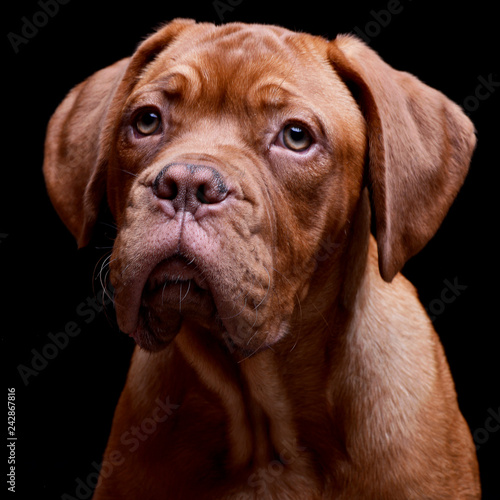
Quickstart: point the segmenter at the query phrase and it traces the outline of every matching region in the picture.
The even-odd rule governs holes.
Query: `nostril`
[[[211,178],[208,182],[204,182],[200,183],[196,190],[196,198],[200,203],[205,204],[214,204],[219,203],[224,200],[228,192],[228,189],[222,181],[218,179]]]
[[[196,195],[197,200],[204,204],[209,204],[210,202],[206,196],[205,191],[206,193],[206,188],[205,184],[203,184],[199,186],[197,190]]]
[[[173,200],[177,197],[178,193],[178,186],[174,179],[165,179],[163,175],[159,175],[155,180],[153,186],[153,190],[156,196],[162,199]]]
[[[164,167],[157,175],[152,184],[152,190],[155,196],[164,202],[168,200],[167,206],[163,203],[170,213],[171,209],[178,210],[187,210],[194,213],[199,206],[216,204],[222,202],[227,196],[229,190],[220,173],[212,167],[201,165],[197,165],[178,163],[171,163]]]

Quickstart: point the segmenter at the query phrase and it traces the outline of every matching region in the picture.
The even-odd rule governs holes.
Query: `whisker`
[[[240,294],[234,297],[233,296],[233,301],[234,301],[240,298],[245,292],[245,291],[246,290],[242,289]],[[250,292],[248,291],[247,291],[245,296],[245,300],[246,298]]]
[[[121,168],[116,169],[121,171],[134,177],[138,177],[138,174],[131,172]]]
[[[107,226],[111,228],[116,230],[118,228],[116,224],[100,220],[99,223],[101,225]]]
[[[313,305],[317,312],[319,313],[326,325],[326,326],[330,326],[329,325],[327,321],[323,315],[318,309],[314,303],[313,304]]]
[[[199,269],[197,265],[196,268],[196,269],[199,273],[202,279],[200,280],[199,281],[200,284],[205,282],[207,278],[206,273],[202,270]]]
[[[93,273],[94,281],[96,278],[96,273],[97,267],[100,263],[101,265],[101,270],[100,268],[99,273],[101,272],[102,268],[102,267],[106,265],[106,261],[111,258],[111,251],[108,255],[104,254],[106,255],[101,256],[99,260],[96,263],[94,267]]]
[[[108,261],[105,265],[107,268],[107,270],[103,281],[102,276],[102,272],[104,268],[104,266],[101,267],[100,278],[101,276],[101,284],[103,291],[108,298],[109,298],[111,302],[114,302],[114,298],[112,294],[109,292],[108,288],[108,284],[110,284],[109,277],[111,269],[110,268],[110,263],[117,259],[112,259],[114,260],[108,260]]]
[[[133,263],[131,262],[120,272],[120,276],[123,276],[123,274],[128,268]]]
[[[258,311],[255,307],[254,312],[255,310],[255,318],[253,324],[251,326],[252,329],[256,324],[258,320]]]
[[[191,284],[191,280],[189,280],[188,283],[188,288],[184,296],[185,297],[180,298],[179,307],[179,312],[181,312],[181,304],[182,302],[186,297],[189,292]],[[181,294],[182,288],[182,284],[181,282],[180,292]]]
[[[260,350],[260,349],[264,344],[267,340],[269,333],[269,331],[266,335],[266,337],[260,346],[257,347],[254,351],[249,354],[244,358],[238,361],[238,363],[241,363],[252,356],[258,351]],[[274,351],[269,345],[268,348],[272,350],[274,353]]]
[[[106,297],[108,297],[110,301],[114,302],[114,298],[113,297],[109,292],[107,284],[108,284],[108,278],[110,273],[110,269],[108,269],[104,278],[103,291],[105,293]]]
[[[268,295],[270,290],[271,278],[271,276],[268,270],[265,266],[263,266],[266,271],[268,275],[268,285],[267,290],[264,296],[260,302],[254,307],[254,311],[255,310],[264,302]]]
[[[243,311],[246,306],[247,300],[246,296],[245,299],[243,306],[239,312],[233,316],[221,318],[219,319],[223,320],[232,319],[240,315]]]
[[[298,329],[297,330],[296,338],[294,343],[292,347],[289,352],[292,352],[295,348],[298,342],[302,328],[302,308],[301,303],[299,298],[296,293],[295,296],[297,300],[297,301],[300,313],[300,324]]]
[[[248,339],[247,344],[248,345],[251,341],[257,334],[259,331],[259,329],[257,329],[253,335]]]
[[[101,289],[105,290],[106,288],[105,284],[103,283],[102,274],[104,270],[109,264],[112,253],[110,251],[108,255],[103,255],[97,262],[94,268],[93,272],[94,282],[99,278],[99,281],[101,285]],[[98,273],[97,271],[96,273],[97,268],[98,267],[100,263],[101,266]],[[96,291],[93,285],[93,291],[96,295]]]
[[[300,299],[296,293],[295,292],[295,297],[297,301],[297,304],[299,308],[300,320],[300,325],[298,329],[297,330],[296,339],[294,344],[290,350],[289,352],[292,352],[296,346],[302,330],[302,318],[303,312]],[[291,283],[287,277],[283,274],[275,269],[276,268],[272,268],[273,270],[279,274],[291,285]]]
[[[167,285],[167,281],[166,280],[163,286],[162,293],[162,305],[164,305],[164,292]]]
[[[115,303],[114,297],[113,297],[108,288],[110,270],[109,266],[112,261],[111,259],[112,253],[110,252],[100,257],[100,259],[95,264],[93,272],[93,283],[92,287],[94,295],[97,299],[99,291],[102,291],[102,304],[105,315],[108,321],[112,321],[111,317],[108,314],[108,310],[106,304],[105,297],[107,297],[111,303]],[[100,290],[95,290],[97,287],[96,282],[99,282],[100,286]],[[96,270],[100,264],[99,272]]]

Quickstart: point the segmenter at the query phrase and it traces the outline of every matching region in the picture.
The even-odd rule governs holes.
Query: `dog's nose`
[[[228,189],[220,172],[212,167],[204,165],[196,165],[184,163],[173,163],[166,166],[159,172],[154,181],[152,188],[154,193],[159,199],[169,201],[168,205],[172,207],[175,211],[184,210],[190,211],[194,214],[200,206],[216,204],[222,202],[226,197],[228,193]]]

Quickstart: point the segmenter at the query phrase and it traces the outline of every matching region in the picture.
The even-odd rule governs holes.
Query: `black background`
[[[138,43],[159,24],[179,16],[220,23],[221,19],[212,1],[156,2],[114,2],[70,0],[15,53],[6,34],[21,34],[24,16],[30,21],[42,8],[35,0],[4,3],[4,90],[1,95],[3,126],[1,185],[0,257],[2,350],[7,368],[5,400],[8,386],[16,388],[16,498],[60,499],[64,492],[76,498],[86,498],[86,489],[77,490],[77,479],[91,484],[106,441],[116,401],[123,385],[132,348],[130,340],[116,329],[112,307],[92,319],[78,306],[100,288],[97,273],[99,260],[107,251],[93,248],[77,251],[75,242],[55,214],[46,195],[41,171],[45,128],[52,113],[69,89],[97,70],[131,54]],[[498,333],[498,144],[500,139],[498,121],[499,86],[484,87],[484,81],[500,82],[498,67],[498,22],[494,2],[438,2],[401,0],[399,12],[376,22],[376,14],[396,1],[378,0],[367,2],[276,2],[252,0],[232,0],[233,6],[222,14],[223,22],[238,21],[268,23],[332,38],[338,33],[362,31],[371,38],[370,44],[393,67],[411,72],[465,107],[476,126],[479,141],[467,181],[437,235],[404,269],[404,274],[417,286],[423,303],[439,313],[433,321],[446,350],[457,388],[461,409],[476,439],[485,499],[500,499],[500,429],[496,431],[489,412],[500,411]],[[24,384],[17,368],[31,365],[33,356],[50,342],[47,334],[61,332],[70,321],[76,321],[82,332]],[[438,303],[446,280],[467,286],[451,304]]]

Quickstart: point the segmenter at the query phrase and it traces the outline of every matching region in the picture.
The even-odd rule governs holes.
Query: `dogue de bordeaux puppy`
[[[479,499],[479,475],[473,440],[460,410],[443,348],[413,286],[398,271],[435,233],[463,182],[475,144],[474,126],[455,103],[409,74],[395,70],[356,37],[338,35],[333,41],[276,27],[238,23],[219,26],[180,19],[165,25],[142,43],[133,55],[98,72],[72,90],[56,111],[48,127],[44,171],[51,201],[80,246],[87,245],[105,202],[118,228],[109,262],[118,326],[137,342],[126,384],[118,404],[94,497],[98,500],[136,499],[167,500]]]

